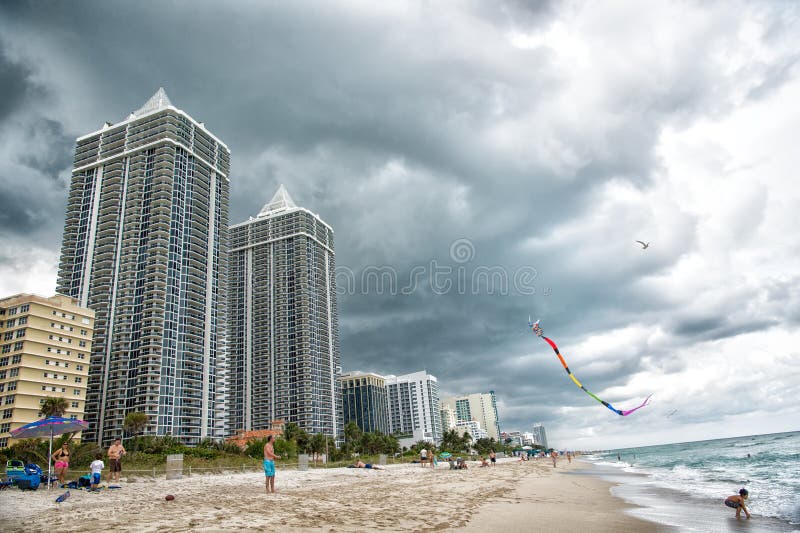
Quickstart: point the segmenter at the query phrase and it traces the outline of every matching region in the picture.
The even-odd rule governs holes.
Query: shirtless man
[[[270,492],[275,493],[275,489],[274,485],[275,479],[275,469],[274,460],[282,458],[280,456],[275,454],[273,445],[274,439],[274,435],[269,435],[264,446],[264,455],[263,466],[266,478],[266,493],[269,494]]]
[[[749,494],[746,489],[741,488],[738,495],[733,495],[728,497],[725,501],[725,505],[731,508],[736,509],[736,516],[737,520],[740,519],[741,511],[744,510],[747,519],[752,518],[745,504],[745,500],[748,498]]]
[[[109,471],[107,481],[110,482],[115,479],[117,483],[120,481],[121,465],[121,457],[127,453],[121,442],[121,438],[117,438],[108,450],[109,466]]]

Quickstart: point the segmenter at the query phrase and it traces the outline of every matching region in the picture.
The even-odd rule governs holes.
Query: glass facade
[[[344,424],[354,421],[363,432],[379,432],[385,434],[389,434],[388,423],[388,415],[387,392],[385,381],[382,377],[372,374],[365,374],[355,373],[341,376],[344,419]]]
[[[229,417],[231,431],[269,429],[274,419],[295,423],[310,433],[322,433],[340,439],[342,434],[341,385],[338,378],[340,363],[334,267],[333,230],[316,215],[295,205],[282,186],[257,217],[230,227],[230,256],[228,308],[229,324]]]
[[[104,445],[122,434],[123,418],[133,411],[149,415],[145,434],[175,436],[185,443],[194,445],[204,438],[222,438],[225,433],[224,378],[226,322],[225,305],[230,154],[227,147],[185,113],[173,107],[161,89],[145,106],[122,122],[78,139],[66,216],[57,289],[96,311],[95,336],[90,361],[86,414],[90,427],[83,436]]]

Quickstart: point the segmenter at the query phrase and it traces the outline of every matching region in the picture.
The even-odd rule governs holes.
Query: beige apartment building
[[[76,299],[61,294],[47,298],[30,294],[20,294],[0,299],[0,449],[13,445],[9,432],[16,428],[39,419],[39,410],[46,397],[63,397],[67,402],[67,410],[64,416],[83,419],[95,314],[93,310],[79,306]]]

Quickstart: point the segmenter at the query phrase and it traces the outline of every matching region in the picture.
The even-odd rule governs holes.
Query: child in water
[[[740,520],[740,515],[742,510],[744,510],[747,519],[752,518],[745,504],[745,500],[748,498],[749,494],[746,489],[741,488],[738,495],[733,495],[728,497],[725,501],[725,505],[731,508],[736,509],[736,518]]]

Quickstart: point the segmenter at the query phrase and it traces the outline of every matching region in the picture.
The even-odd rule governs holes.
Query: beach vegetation
[[[64,414],[69,406],[66,399],[61,397],[51,397],[47,396],[44,400],[40,408],[39,414],[45,417],[63,417]]]

